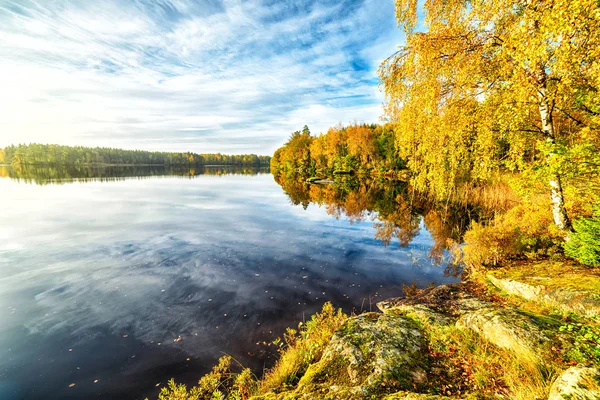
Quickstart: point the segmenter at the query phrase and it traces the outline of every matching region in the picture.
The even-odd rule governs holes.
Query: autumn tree
[[[271,160],[271,167],[274,173],[278,173],[280,171],[284,171],[288,173],[308,173],[311,166],[310,147],[313,139],[307,126],[304,126],[303,130],[293,132],[284,146],[276,150]]]
[[[361,164],[369,167],[374,160],[376,154],[377,146],[375,139],[373,130],[364,125],[352,124],[347,129],[347,137],[348,153],[360,160]]]
[[[406,45],[381,65],[380,74],[387,98],[387,113],[397,124],[397,145],[414,174],[413,181],[418,188],[432,190],[439,197],[449,197],[459,182],[483,180],[499,169],[523,171],[532,165],[542,166],[551,196],[554,221],[560,229],[569,229],[570,223],[564,206],[563,181],[568,169],[577,170],[577,161],[583,169],[589,157],[597,151],[600,119],[600,6],[597,0],[500,0],[496,1],[432,0],[425,2],[422,11],[415,0],[396,0],[397,19],[407,36]],[[419,21],[421,12],[425,19]]]
[[[283,146],[276,150],[271,161],[271,169],[273,173],[298,174],[312,176],[319,176],[332,174],[336,171],[351,171],[367,175],[373,172],[389,173],[389,176],[396,176],[395,171],[405,167],[405,162],[400,157],[394,146],[394,132],[390,125],[362,124],[355,123],[348,126],[337,125],[328,129],[326,134],[321,133],[317,136],[312,136],[309,129],[305,126],[302,131],[295,131]]]

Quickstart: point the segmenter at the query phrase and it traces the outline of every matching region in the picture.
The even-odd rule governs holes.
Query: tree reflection
[[[59,165],[53,166],[23,165],[14,165],[12,166],[0,166],[0,177],[13,179],[21,181],[43,185],[48,184],[60,184],[84,181],[99,181],[104,182],[131,179],[142,179],[163,176],[176,176],[184,178],[193,178],[200,175],[213,175],[217,176],[234,175],[253,175],[270,173],[268,168],[244,167],[227,166],[223,167],[175,167],[153,166],[108,166],[104,167],[70,166]]]
[[[371,220],[375,229],[375,239],[379,240],[386,246],[397,240],[399,246],[404,247],[409,245],[419,233],[422,227],[429,232],[433,240],[429,255],[432,263],[441,264],[448,259],[448,250],[453,246],[462,242],[463,236],[472,220],[480,221],[491,217],[492,211],[484,210],[479,206],[467,204],[438,203],[413,190],[407,183],[367,178],[361,179],[346,176],[336,177],[335,184],[309,184],[303,176],[279,174],[274,176],[275,180],[283,189],[294,205],[301,205],[305,210],[311,203],[324,208],[328,214],[338,218],[347,218],[351,223]]]

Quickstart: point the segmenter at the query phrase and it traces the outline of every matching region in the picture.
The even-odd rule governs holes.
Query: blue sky
[[[379,90],[376,70],[382,60],[393,53],[403,38],[396,25],[393,0],[317,1],[231,0],[124,0],[120,1],[0,0],[0,145],[31,142],[94,145],[155,150],[270,154],[283,143],[290,133],[307,123],[315,134],[335,124],[356,121],[377,122],[382,114],[383,97]]]

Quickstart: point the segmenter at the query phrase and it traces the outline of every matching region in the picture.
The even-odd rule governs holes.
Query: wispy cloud
[[[48,1],[22,0],[0,0],[0,145],[32,141],[152,149],[270,153],[283,142],[288,134],[306,123],[317,133],[336,123],[355,121],[376,122],[381,113],[381,96],[377,87],[376,69],[383,58],[393,53],[401,38],[396,28],[392,0],[321,1],[225,0]]]

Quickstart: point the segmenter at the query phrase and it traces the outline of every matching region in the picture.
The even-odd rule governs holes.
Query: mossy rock
[[[489,282],[499,289],[510,295],[517,296],[526,300],[534,302],[542,306],[546,306],[560,311],[566,313],[574,313],[586,317],[591,318],[600,316],[600,280],[594,276],[587,276],[586,279],[590,284],[591,278],[598,279],[598,286],[595,291],[593,287],[584,289],[580,287],[566,286],[557,286],[552,277],[544,276],[533,278],[524,278],[514,277],[509,274],[496,272],[486,275]],[[575,281],[582,280],[577,276],[570,277]],[[560,277],[561,281],[565,277]]]
[[[450,400],[450,397],[435,395],[410,392],[403,391],[392,394],[383,397],[383,400]]]
[[[569,368],[560,376],[556,380],[551,387],[548,400],[600,400],[600,369],[596,368],[589,368],[578,366]]]
[[[534,318],[522,314],[511,308],[506,308],[475,299],[465,299],[457,302],[461,310],[462,314],[455,323],[458,328],[469,329],[477,333],[487,341],[499,347],[513,351],[520,358],[542,363],[545,355],[541,347],[550,340],[538,326]]]
[[[310,366],[300,381],[296,393],[301,399],[304,394],[319,393],[321,398],[349,399],[370,398],[378,393],[388,392],[392,389],[399,390],[412,390],[426,387],[428,364],[426,339],[418,324],[400,312],[389,312],[384,314],[374,313],[367,313],[348,319],[333,336],[320,361]]]
[[[431,310],[441,314],[445,314],[449,313],[453,303],[457,300],[461,299],[467,296],[464,292],[462,283],[453,284],[443,285],[432,288],[426,288],[419,292],[416,296],[392,298],[378,302],[377,307],[384,312],[388,310],[401,308],[405,306],[416,305],[422,305],[426,306]]]
[[[453,324],[454,320],[447,316],[437,312],[425,305],[421,304],[400,304],[394,307],[386,309],[385,313],[392,311],[405,313],[405,314],[427,326],[435,325],[440,326],[445,326]]]

